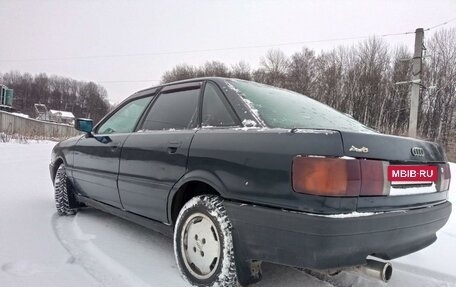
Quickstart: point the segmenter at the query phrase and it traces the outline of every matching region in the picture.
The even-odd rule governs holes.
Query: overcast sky
[[[56,74],[80,80],[97,82],[106,87],[111,101],[118,102],[138,90],[157,84],[164,72],[181,63],[197,65],[209,60],[218,60],[230,65],[241,60],[248,62],[253,68],[258,66],[259,59],[270,47],[205,51],[223,48],[254,46],[355,37],[412,31],[419,27],[427,28],[456,17],[456,0],[399,1],[339,0],[290,1],[127,1],[69,1],[65,0],[43,1],[0,0],[0,74],[14,69],[21,72]],[[304,45],[317,51],[328,50],[340,45],[350,45],[360,40],[307,43]],[[384,37],[392,45],[407,44],[412,50],[414,35]],[[303,44],[279,46],[288,55],[300,50]],[[445,27],[456,26],[455,20]],[[200,52],[172,53],[196,50]],[[133,82],[115,82],[111,81],[137,81]]]

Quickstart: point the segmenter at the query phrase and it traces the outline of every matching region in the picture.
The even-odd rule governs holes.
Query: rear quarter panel
[[[191,145],[188,162],[188,175],[195,174],[203,174],[210,175],[210,185],[223,187],[219,191],[226,198],[261,205],[312,212],[325,213],[352,211],[356,209],[357,198],[328,198],[294,193],[292,189],[291,176],[292,160],[297,155],[343,156],[343,147],[340,133],[336,131],[309,130],[299,133],[292,133],[284,129],[202,129],[197,132]],[[185,180],[191,180],[191,177]]]

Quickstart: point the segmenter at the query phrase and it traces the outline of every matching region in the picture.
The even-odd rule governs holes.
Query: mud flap
[[[233,239],[233,243],[235,256],[236,270],[239,285],[244,287],[259,282],[262,278],[262,272],[261,267],[262,261],[252,260],[246,259],[245,256],[244,248],[243,244],[240,244],[239,238],[235,229],[234,228],[232,233]]]

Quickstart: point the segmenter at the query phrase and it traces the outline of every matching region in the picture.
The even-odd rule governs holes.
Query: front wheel
[[[65,165],[62,163],[58,168],[55,177],[54,181],[55,201],[57,211],[58,215],[62,216],[69,215],[74,215],[77,211],[74,205],[72,197],[73,196],[71,188],[66,175]]]
[[[228,287],[237,286],[237,279],[232,236],[232,225],[227,215],[220,197],[211,195],[196,196],[186,203],[180,212],[178,217],[174,234],[174,247],[177,264],[181,273],[186,280],[194,286],[211,286]]]

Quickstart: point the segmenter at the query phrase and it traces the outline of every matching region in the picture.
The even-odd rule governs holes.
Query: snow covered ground
[[[48,165],[53,142],[25,144],[0,143],[0,287],[25,286],[63,286],[67,287],[78,286],[188,286],[180,277],[174,259],[172,241],[154,232],[110,215],[91,209],[86,209],[72,217],[57,217],[55,213],[52,185],[49,178]],[[426,249],[405,257],[393,261],[394,271],[392,279],[388,285],[355,272],[343,272],[333,277],[316,277],[295,269],[271,264],[263,264],[264,279],[254,287],[277,286],[315,286],[319,287],[374,286],[456,286],[456,217],[453,213],[448,224],[438,233],[438,241]],[[452,164],[452,174],[456,179],[456,164]],[[452,196],[456,190],[455,179],[452,185]]]

